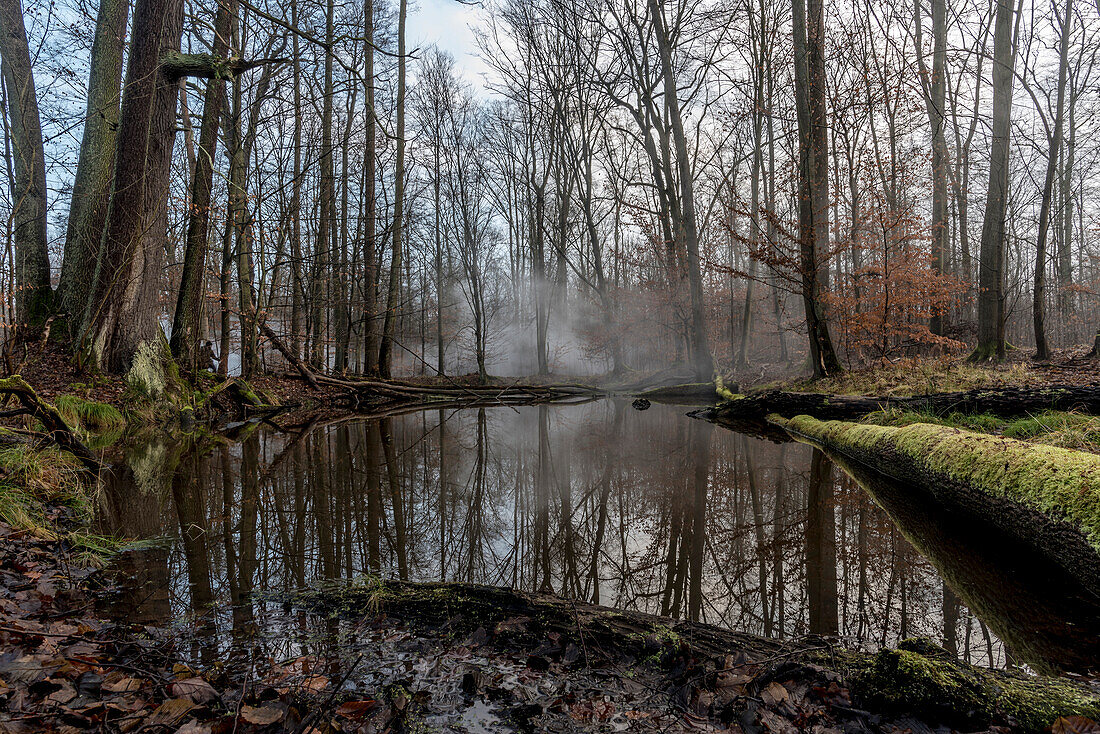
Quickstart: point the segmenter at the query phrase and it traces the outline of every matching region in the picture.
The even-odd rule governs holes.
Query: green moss
[[[715,380],[715,390],[718,396],[727,401],[734,401],[742,398],[743,396],[727,388],[721,375],[716,375]]]
[[[928,640],[918,638],[902,641],[896,649],[883,649],[873,656],[850,655],[847,659],[853,689],[864,704],[890,711],[911,711],[936,714],[948,722],[983,727],[993,723],[1011,724],[1027,731],[1041,731],[1061,716],[1078,715],[1096,717],[1100,711],[1100,700],[1081,685],[1055,678],[983,670],[959,662],[949,653]]]
[[[1079,529],[1095,549],[1100,550],[1100,455],[1051,446],[1031,444],[1001,436],[985,435],[939,425],[915,423],[900,428],[838,421],[822,421],[804,415],[788,420],[777,419],[773,421],[794,433],[843,452],[869,452],[896,451],[922,469],[993,496],[1016,502],[1057,520],[1064,520]]]

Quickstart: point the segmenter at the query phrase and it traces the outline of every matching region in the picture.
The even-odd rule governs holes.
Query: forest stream
[[[566,405],[424,410],[382,419],[358,418],[319,425],[300,435],[260,429],[239,442],[195,444],[177,439],[141,444],[107,484],[97,523],[103,533],[165,541],[123,554],[115,565],[121,592],[108,596],[113,615],[192,630],[196,663],[208,663],[243,642],[275,659],[293,659],[316,642],[308,624],[289,622],[279,596],[322,583],[374,576],[415,581],[463,582],[558,594],[564,598],[700,622],[766,637],[838,636],[846,646],[873,651],[911,637],[927,637],[975,666],[1001,668],[1026,664],[1036,671],[1083,671],[1100,656],[1100,604],[1095,590],[1042,563],[1019,542],[999,537],[973,519],[930,507],[919,490],[860,475],[861,484],[810,445],[767,441],[688,418],[685,406],[655,405],[641,412],[622,399]]]

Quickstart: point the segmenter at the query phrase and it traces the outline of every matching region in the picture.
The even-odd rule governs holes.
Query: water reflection
[[[930,636],[973,663],[999,665],[1012,662],[1003,645],[943,582],[961,583],[918,541],[919,553],[870,497],[822,453],[800,444],[774,444],[685,418],[681,408],[658,406],[640,413],[621,402],[604,401],[585,405],[428,411],[384,419],[335,422],[294,437],[263,430],[236,444],[195,444],[177,440],[145,443],[116,475],[104,496],[99,520],[104,530],[138,537],[171,536],[171,545],[129,559],[142,584],[126,611],[154,621],[189,618],[212,631],[246,638],[265,612],[247,603],[251,590],[290,590],[320,579],[345,579],[372,572],[402,579],[464,581],[547,591],[607,605],[698,620],[777,638],[811,633],[838,634],[872,647],[916,635]],[[999,635],[1025,650],[1000,621]],[[959,593],[984,615],[972,594]]]

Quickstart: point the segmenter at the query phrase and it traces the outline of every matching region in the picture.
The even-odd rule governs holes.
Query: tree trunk
[[[915,4],[914,25],[916,29],[918,65],[921,71],[926,110],[931,130],[932,154],[932,218],[931,225],[932,267],[937,274],[944,275],[946,257],[950,244],[948,222],[948,154],[945,131],[946,89],[946,55],[947,35],[946,0],[932,0],[933,42],[933,65],[930,75],[924,61],[921,37],[921,5],[919,0]],[[929,326],[931,332],[936,335],[944,335],[944,313],[932,313]]]
[[[393,346],[397,315],[403,251],[405,154],[405,111],[406,81],[405,32],[407,12],[407,0],[399,0],[398,43],[398,71],[396,113],[396,157],[392,251],[385,317],[379,355],[379,369],[381,377],[388,378],[392,377]]]
[[[1065,99],[1068,71],[1068,54],[1073,11],[1072,0],[1067,0],[1063,12],[1060,40],[1060,53],[1054,125],[1049,140],[1048,159],[1040,209],[1037,238],[1033,298],[1033,322],[1036,345],[1036,360],[1047,360],[1050,356],[1045,326],[1047,250],[1047,243],[1058,158],[1063,139]]]
[[[805,0],[792,0],[793,16],[796,101],[799,135],[799,212],[800,264],[803,299],[809,336],[810,357],[815,378],[837,374],[842,370],[830,337],[822,288],[819,258],[827,252],[829,243],[828,212],[829,207],[824,55],[824,13],[822,0],[810,0],[808,8]]]
[[[364,5],[366,45],[365,52],[366,107],[365,111],[366,139],[364,154],[364,207],[365,213],[364,276],[363,293],[365,330],[365,358],[364,373],[375,376],[379,370],[378,361],[379,331],[377,322],[378,250],[376,239],[376,216],[377,212],[376,189],[376,128],[374,74],[374,0],[365,0]]]
[[[672,39],[664,19],[661,0],[648,0],[660,55],[665,103],[671,125],[677,165],[681,203],[681,216],[677,234],[686,251],[687,273],[690,298],[690,332],[693,366],[697,379],[704,381],[713,378],[713,362],[707,339],[698,232],[694,196],[694,179],[678,97],[677,84],[672,58]]]
[[[48,316],[52,306],[51,276],[47,248],[47,196],[45,164],[41,123],[29,48],[20,0],[0,0],[0,58],[6,86],[14,175],[11,180],[12,218],[14,229],[17,339],[29,339],[35,336]]]
[[[206,82],[196,161],[192,186],[182,273],[170,341],[171,352],[180,364],[193,372],[205,366],[199,363],[198,341],[200,336],[204,301],[204,290],[215,157],[217,148],[217,140],[224,96],[224,79],[212,78]],[[225,57],[228,51],[232,17],[236,14],[236,0],[222,0],[219,4],[215,21],[213,52],[217,58]]]
[[[58,293],[60,308],[69,315],[71,330],[79,329],[88,303],[88,294],[91,283],[89,274],[94,272],[107,214],[115,150],[129,2],[125,0],[100,0],[95,35],[92,47],[86,116],[76,174],[74,179]]]
[[[179,51],[183,20],[183,0],[138,0],[135,10],[125,90],[121,105],[114,180],[104,236],[83,329],[83,350],[90,366],[118,373],[128,369],[137,346],[156,335],[156,298],[165,248],[168,179],[175,132],[179,80],[160,69],[160,59],[167,53]]]
[[[1009,192],[1009,169],[1014,56],[1013,23],[1015,15],[1011,0],[997,0],[994,37],[992,142],[990,155],[989,182],[981,241],[978,310],[978,344],[970,359],[976,361],[990,359],[1003,360],[1006,352],[1004,336],[1004,269],[1005,229]]]

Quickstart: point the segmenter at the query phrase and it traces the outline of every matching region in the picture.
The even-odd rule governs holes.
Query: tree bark
[[[175,132],[179,80],[167,76],[160,68],[160,60],[166,53],[179,51],[183,21],[183,0],[138,0],[135,10],[125,89],[121,106],[114,179],[103,242],[101,246],[83,331],[82,345],[88,366],[117,373],[127,371],[138,345],[156,335],[156,298],[165,248],[168,179]]]
[[[57,295],[61,309],[69,315],[71,329],[79,329],[87,306],[91,281],[88,275],[94,273],[108,208],[118,123],[126,29],[130,3],[126,0],[100,0],[95,33],[92,47],[86,116],[69,213],[64,253]]]
[[[824,55],[824,12],[822,0],[792,0],[793,17],[796,102],[799,136],[799,211],[800,265],[803,299],[809,337],[810,357],[815,378],[838,373],[842,370],[831,340],[823,295],[820,259],[827,253],[829,244],[828,211],[829,207]]]
[[[47,248],[47,199],[46,176],[41,122],[29,48],[20,0],[1,0],[0,5],[0,56],[7,96],[14,175],[11,180],[12,218],[14,232],[17,339],[33,339],[48,316],[52,306],[51,274]]]
[[[1064,114],[1068,69],[1068,54],[1073,12],[1072,0],[1067,0],[1064,6],[1060,32],[1060,52],[1054,125],[1050,136],[1046,172],[1041,202],[1037,236],[1033,298],[1033,321],[1037,360],[1048,360],[1050,356],[1045,324],[1047,251],[1047,244],[1058,158],[1062,145],[1064,125]]]
[[[407,0],[399,0],[398,41],[398,71],[396,111],[396,154],[393,233],[390,269],[386,308],[379,357],[379,372],[382,377],[389,378],[392,372],[393,350],[403,252],[404,203],[405,189],[405,115],[406,81],[406,45],[405,32],[407,12]]]
[[[1006,353],[1004,334],[1004,276],[1005,229],[1009,192],[1009,169],[1014,56],[1013,22],[1015,14],[1011,0],[997,0],[994,37],[992,142],[990,155],[989,180],[981,243],[978,307],[978,344],[970,359],[976,361],[991,359],[1003,360]]]
[[[193,372],[204,366],[198,363],[198,341],[201,329],[212,194],[214,165],[224,92],[224,80],[212,77],[206,84],[194,176],[192,181],[190,206],[181,279],[170,341],[171,352],[178,362]],[[223,57],[228,53],[232,16],[236,14],[236,0],[220,0],[215,21],[213,47],[215,56]]]
[[[690,298],[690,331],[693,368],[699,380],[709,380],[713,375],[713,363],[707,337],[697,221],[694,197],[694,179],[681,112],[672,57],[672,40],[663,15],[662,0],[648,0],[661,62],[664,97],[672,132],[678,174],[681,203],[681,216],[677,234],[686,252],[687,275]]]

